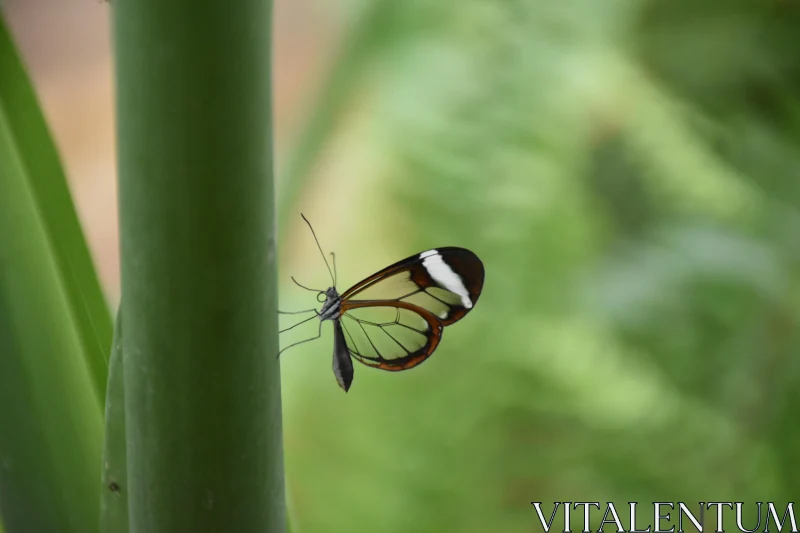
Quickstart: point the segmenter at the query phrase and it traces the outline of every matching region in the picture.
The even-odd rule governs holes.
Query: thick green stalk
[[[122,314],[126,326],[123,341],[129,519],[131,533],[234,531],[238,533],[283,531],[285,526],[279,367],[276,306],[274,208],[272,177],[270,67],[270,4],[265,0],[244,0],[228,3],[211,0],[122,0],[114,5],[122,274]]]

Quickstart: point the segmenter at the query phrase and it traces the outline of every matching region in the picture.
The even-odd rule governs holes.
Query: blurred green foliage
[[[286,454],[293,525],[303,533],[344,531],[421,532],[540,532],[532,501],[741,501],[781,501],[798,493],[800,426],[793,420],[800,402],[798,234],[800,102],[797,97],[800,5],[790,0],[660,0],[528,2],[366,0],[360,4],[327,85],[306,133],[285,179],[300,184],[319,161],[336,159],[324,149],[336,141],[356,161],[334,185],[350,196],[334,208],[342,231],[320,235],[339,255],[341,271],[353,282],[394,260],[437,245],[468,246],[484,260],[487,276],[481,302],[465,321],[447,329],[441,346],[427,363],[408,373],[390,374],[358,366],[351,393],[343,395],[330,374],[331,334],[283,357],[286,403]],[[299,290],[283,300],[282,308],[307,308],[314,298]]]

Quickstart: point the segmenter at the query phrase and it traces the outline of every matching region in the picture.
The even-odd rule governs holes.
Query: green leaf
[[[128,509],[127,462],[125,419],[124,371],[124,360],[122,348],[123,327],[120,312],[118,311],[114,332],[114,336],[109,367],[109,375],[106,405],[105,447],[103,461],[102,485],[101,490],[100,529],[101,533],[124,533],[128,531],[129,521]]]
[[[36,216],[43,228],[45,243],[53,257],[68,306],[65,318],[71,322],[77,333],[85,364],[91,376],[91,383],[99,410],[104,405],[108,356],[112,333],[112,320],[75,209],[61,163],[33,89],[24,70],[7,29],[0,18],[0,105],[24,174],[25,186],[35,205]]]
[[[105,393],[105,354],[111,334],[110,319],[60,164],[34,93],[4,23],[0,19],[0,406],[0,509],[7,533],[22,531],[59,531],[79,533],[97,531],[102,425],[102,399]]]

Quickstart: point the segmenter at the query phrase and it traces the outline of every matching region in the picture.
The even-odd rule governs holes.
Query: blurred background
[[[309,216],[326,251],[336,250],[340,291],[394,261],[432,247],[450,245],[471,248],[487,267],[484,293],[470,317],[448,329],[434,357],[412,371],[392,374],[358,365],[352,390],[344,395],[331,374],[331,333],[282,357],[287,488],[293,529],[298,532],[540,532],[532,502],[577,501],[687,501],[787,501],[800,494],[799,345],[800,247],[800,71],[798,64],[800,5],[794,0],[572,0],[563,2],[463,0],[275,0],[274,100],[281,235],[281,307],[288,310],[315,306],[314,296],[290,284],[289,274],[310,286],[326,286],[327,272],[299,213]],[[110,5],[92,0],[4,0],[4,10],[33,77],[67,169],[81,218],[111,305],[119,298],[113,114],[108,17]],[[748,528],[756,521],[755,503],[745,511]]]

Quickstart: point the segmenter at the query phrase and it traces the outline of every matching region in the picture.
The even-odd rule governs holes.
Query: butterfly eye
[[[317,298],[317,299],[319,303],[323,303],[326,301],[327,297],[325,293],[323,292],[319,292]]]

